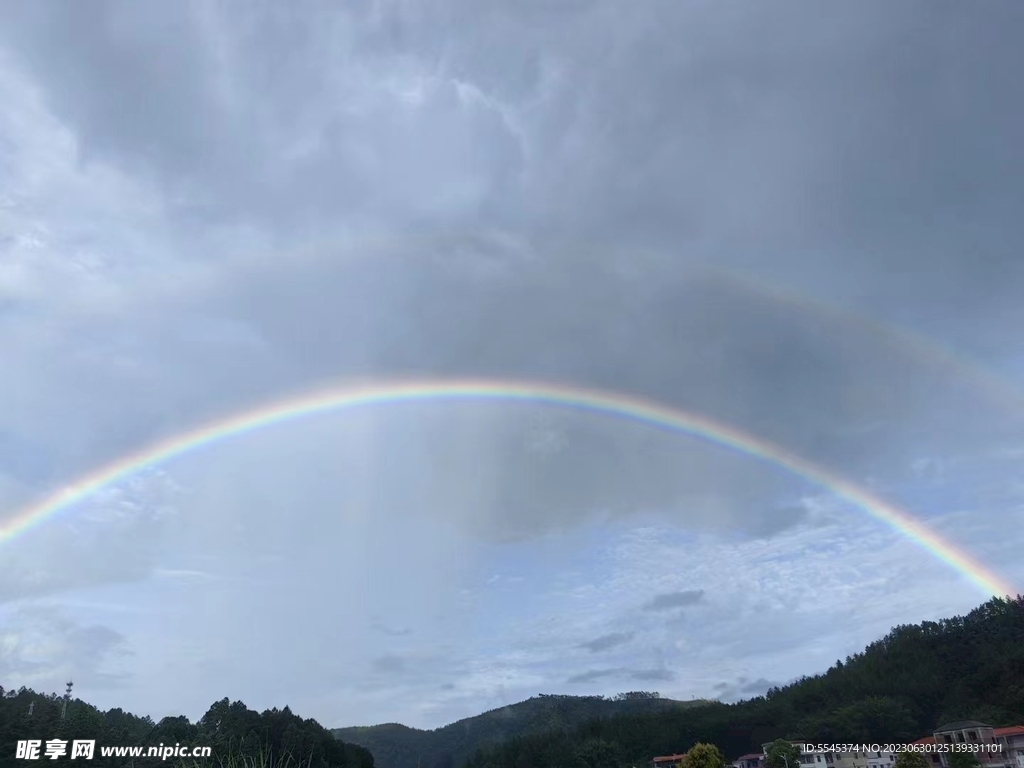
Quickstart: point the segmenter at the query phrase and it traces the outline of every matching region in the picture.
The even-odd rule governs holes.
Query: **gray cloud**
[[[71,4],[42,13],[29,9],[9,9],[7,42],[48,88],[47,97],[53,110],[77,129],[84,156],[105,160],[149,177],[168,190],[174,211],[181,221],[200,226],[257,218],[287,229],[332,219],[342,209],[349,215],[387,213],[391,220],[449,213],[475,203],[521,162],[518,146],[499,113],[483,99],[474,99],[449,78],[424,79],[421,56],[410,57],[375,35],[376,21],[365,10],[329,8],[325,3],[310,2],[284,33],[275,19],[243,5],[215,10],[181,6],[150,13],[116,0],[103,3],[85,17]],[[364,53],[358,77],[337,45],[339,35]],[[267,55],[275,55],[280,63],[267,69]],[[339,95],[346,107],[327,107]],[[320,24],[309,25],[307,13],[320,17]],[[443,176],[449,184],[442,186],[433,181]],[[382,17],[386,29],[395,21]],[[121,113],[125,123],[110,118]]]
[[[770,688],[784,685],[784,682],[773,681],[762,677],[752,681],[744,677],[740,677],[733,681],[719,683],[714,686],[715,697],[721,701],[732,702],[764,695]]]
[[[745,682],[740,689],[745,693],[758,695],[762,694],[772,687],[781,685],[780,683],[767,680],[768,679],[761,678],[751,682]]]
[[[751,265],[769,256],[776,270],[814,263],[813,278],[837,288],[845,281],[879,284],[878,263],[901,264],[884,279],[899,296],[930,303],[933,312],[958,294],[962,301],[1010,300],[1021,283],[1007,245],[1021,234],[1008,212],[1021,205],[1020,191],[1006,181],[1020,162],[1010,147],[1024,120],[1010,77],[1022,57],[1006,13],[975,15],[951,7],[921,23],[919,8],[858,4],[838,17],[786,3],[728,19],[708,10],[663,3],[636,17],[607,2],[546,11],[529,20],[509,9],[488,17],[458,1],[415,12],[400,3],[369,11],[306,2],[283,32],[277,19],[242,4],[216,12],[186,5],[154,10],[109,1],[84,18],[73,4],[46,10],[8,8],[6,41],[38,78],[53,109],[76,130],[87,153],[154,174],[169,187],[188,190],[179,206],[203,223],[226,211],[251,219],[320,221],[345,213],[386,210],[392,219],[438,218],[426,200],[438,197],[439,177],[461,192],[442,210],[450,216],[473,214],[550,232],[589,232],[596,241],[682,243]],[[402,113],[416,116],[416,135],[430,151],[412,155],[398,151],[411,137]],[[517,39],[516,53],[497,58],[483,41]],[[454,13],[473,34],[471,43],[449,23]],[[343,95],[350,109],[332,108],[331,95]],[[355,57],[364,82],[345,71]],[[975,140],[982,119],[989,142]],[[970,272],[963,251],[974,245]],[[604,54],[613,43],[618,53],[613,62]]]
[[[104,669],[108,663],[127,654],[124,635],[108,627],[96,624],[81,624],[53,608],[37,606],[21,608],[5,617],[4,628],[0,636],[5,651],[0,657],[0,674],[10,687],[28,686],[43,692],[62,690],[69,674],[82,689],[122,689],[132,676],[129,672]],[[49,655],[41,656],[38,652],[40,645],[53,649]]]
[[[666,593],[657,595],[644,606],[646,610],[653,611],[661,611],[675,608],[691,606],[703,601],[704,595],[704,590],[687,590],[678,592]]]
[[[580,648],[585,648],[593,652],[598,652],[610,649],[621,645],[630,641],[634,637],[633,633],[610,633],[599,637],[587,642],[580,644]]]
[[[377,620],[371,621],[371,627],[382,634],[393,637],[400,637],[412,634],[413,630],[408,627],[391,627]]]
[[[572,676],[565,681],[569,684],[575,684],[593,682],[607,677],[620,675],[621,670],[615,669],[607,669],[605,670],[590,670]]]
[[[5,179],[0,222],[0,524],[24,504],[109,461],[234,410],[344,379],[425,375],[537,378],[645,396],[755,434],[918,512],[1018,579],[1020,542],[985,530],[997,509],[1003,532],[1018,526],[1022,399],[964,369],[974,357],[1017,386],[1024,371],[1021,155],[1024,109],[1017,95],[1024,18],[1014,0],[985,8],[863,2],[825,11],[787,0],[736,14],[717,5],[655,1],[637,13],[616,3],[331,3],[303,0],[284,9],[238,2],[148,5],[108,0],[0,6],[0,141]],[[80,637],[98,704],[199,714],[222,692],[323,717],[398,719],[434,726],[554,685],[662,679],[679,695],[728,694],[833,661],[895,624],[973,606],[976,594],[872,521],[776,468],[686,436],[573,409],[460,401],[360,409],[281,424],[179,457],[163,474],[105,491],[0,547],[0,609],[73,596],[83,604],[75,625],[108,627]],[[280,622],[244,653],[223,644],[269,607]],[[717,596],[698,623],[660,613],[696,600],[693,582]],[[952,350],[954,361],[886,327],[904,324]],[[34,674],[62,685],[64,641]],[[494,572],[531,574],[515,587],[485,580]],[[629,647],[601,631],[635,622]],[[608,669],[589,670],[579,647],[602,653]],[[78,632],[32,619],[39,637]],[[605,538],[625,547],[625,563],[604,557]],[[842,618],[869,604],[871,615],[847,626]],[[755,618],[773,629],[755,637],[746,629]],[[807,624],[790,621],[795,606],[810,611]],[[638,613],[636,595],[658,596]]]
[[[405,670],[406,666],[405,660],[402,657],[391,655],[376,658],[373,662],[373,667],[375,671],[391,674],[400,674]]]
[[[670,670],[664,669],[649,669],[647,670],[634,670],[630,672],[630,677],[639,681],[659,681],[670,682],[676,679],[676,674]]]
[[[566,683],[571,685],[595,682],[607,678],[620,678],[648,682],[653,681],[670,682],[676,680],[676,674],[670,670],[662,668],[645,669],[613,668],[612,669],[590,670],[574,675],[567,679]]]

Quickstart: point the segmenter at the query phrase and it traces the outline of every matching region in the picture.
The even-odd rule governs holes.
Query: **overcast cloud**
[[[0,3],[0,520],[88,470],[215,417],[331,382],[419,375],[532,378],[625,392],[685,408],[774,442],[912,510],[1014,584],[1024,584],[1024,393],[1024,97],[1024,7],[1015,2],[800,3],[614,2],[356,2]],[[986,597],[961,576],[873,519],[780,470],[703,442],[606,417],[537,405],[446,403],[383,406],[296,420],[202,449],[100,493],[0,548],[0,686],[61,690],[70,675],[83,699],[151,715],[198,715],[224,695],[258,709],[286,705],[331,727],[393,721],[432,727],[541,692],[599,693],[655,688],[667,696],[738,699],[824,668],[897,625],[967,611]]]

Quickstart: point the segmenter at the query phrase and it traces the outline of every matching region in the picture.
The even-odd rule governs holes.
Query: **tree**
[[[718,747],[714,744],[702,743],[698,743],[689,750],[685,758],[681,763],[682,768],[724,768],[725,764],[725,759]]]
[[[582,744],[576,755],[590,768],[614,768],[621,764],[622,760],[615,745],[600,739],[590,739]]]
[[[922,752],[916,751],[906,751],[898,754],[893,768],[930,768],[928,760]]]
[[[948,754],[948,763],[951,768],[980,768],[980,762],[977,756],[974,752],[962,751],[958,751]]]
[[[769,746],[766,755],[766,764],[767,768],[799,768],[801,753],[799,748],[790,742],[783,739],[778,739]]]

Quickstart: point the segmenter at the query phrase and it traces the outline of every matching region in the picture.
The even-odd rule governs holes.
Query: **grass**
[[[181,760],[174,764],[175,768],[312,768],[313,762],[312,753],[304,758],[298,757],[289,752],[275,754],[265,745],[256,754],[231,749],[224,755],[200,759],[190,758]]]

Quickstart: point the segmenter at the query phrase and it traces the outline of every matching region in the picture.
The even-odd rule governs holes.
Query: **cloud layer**
[[[752,432],[904,505],[1009,578],[1024,582],[1020,565],[1024,399],[1022,204],[1024,109],[1017,93],[1024,14],[1013,0],[967,7],[865,2],[826,11],[791,2],[747,8],[657,0],[638,11],[615,3],[325,2],[144,5],[107,0],[98,3],[0,4],[0,519],[84,472],[168,435],[297,391],[360,377],[471,376],[534,378],[634,393]],[[433,726],[538,692],[603,692],[658,687],[665,695],[738,698],[828,665],[896,624],[963,611],[984,597],[924,553],[801,480],[708,443],[619,421],[528,404],[413,403],[295,421],[201,450],[107,489],[0,549],[1,684],[60,689],[71,674],[81,695],[102,705],[195,716],[225,694],[256,707],[288,705],[331,726],[389,720]]]

